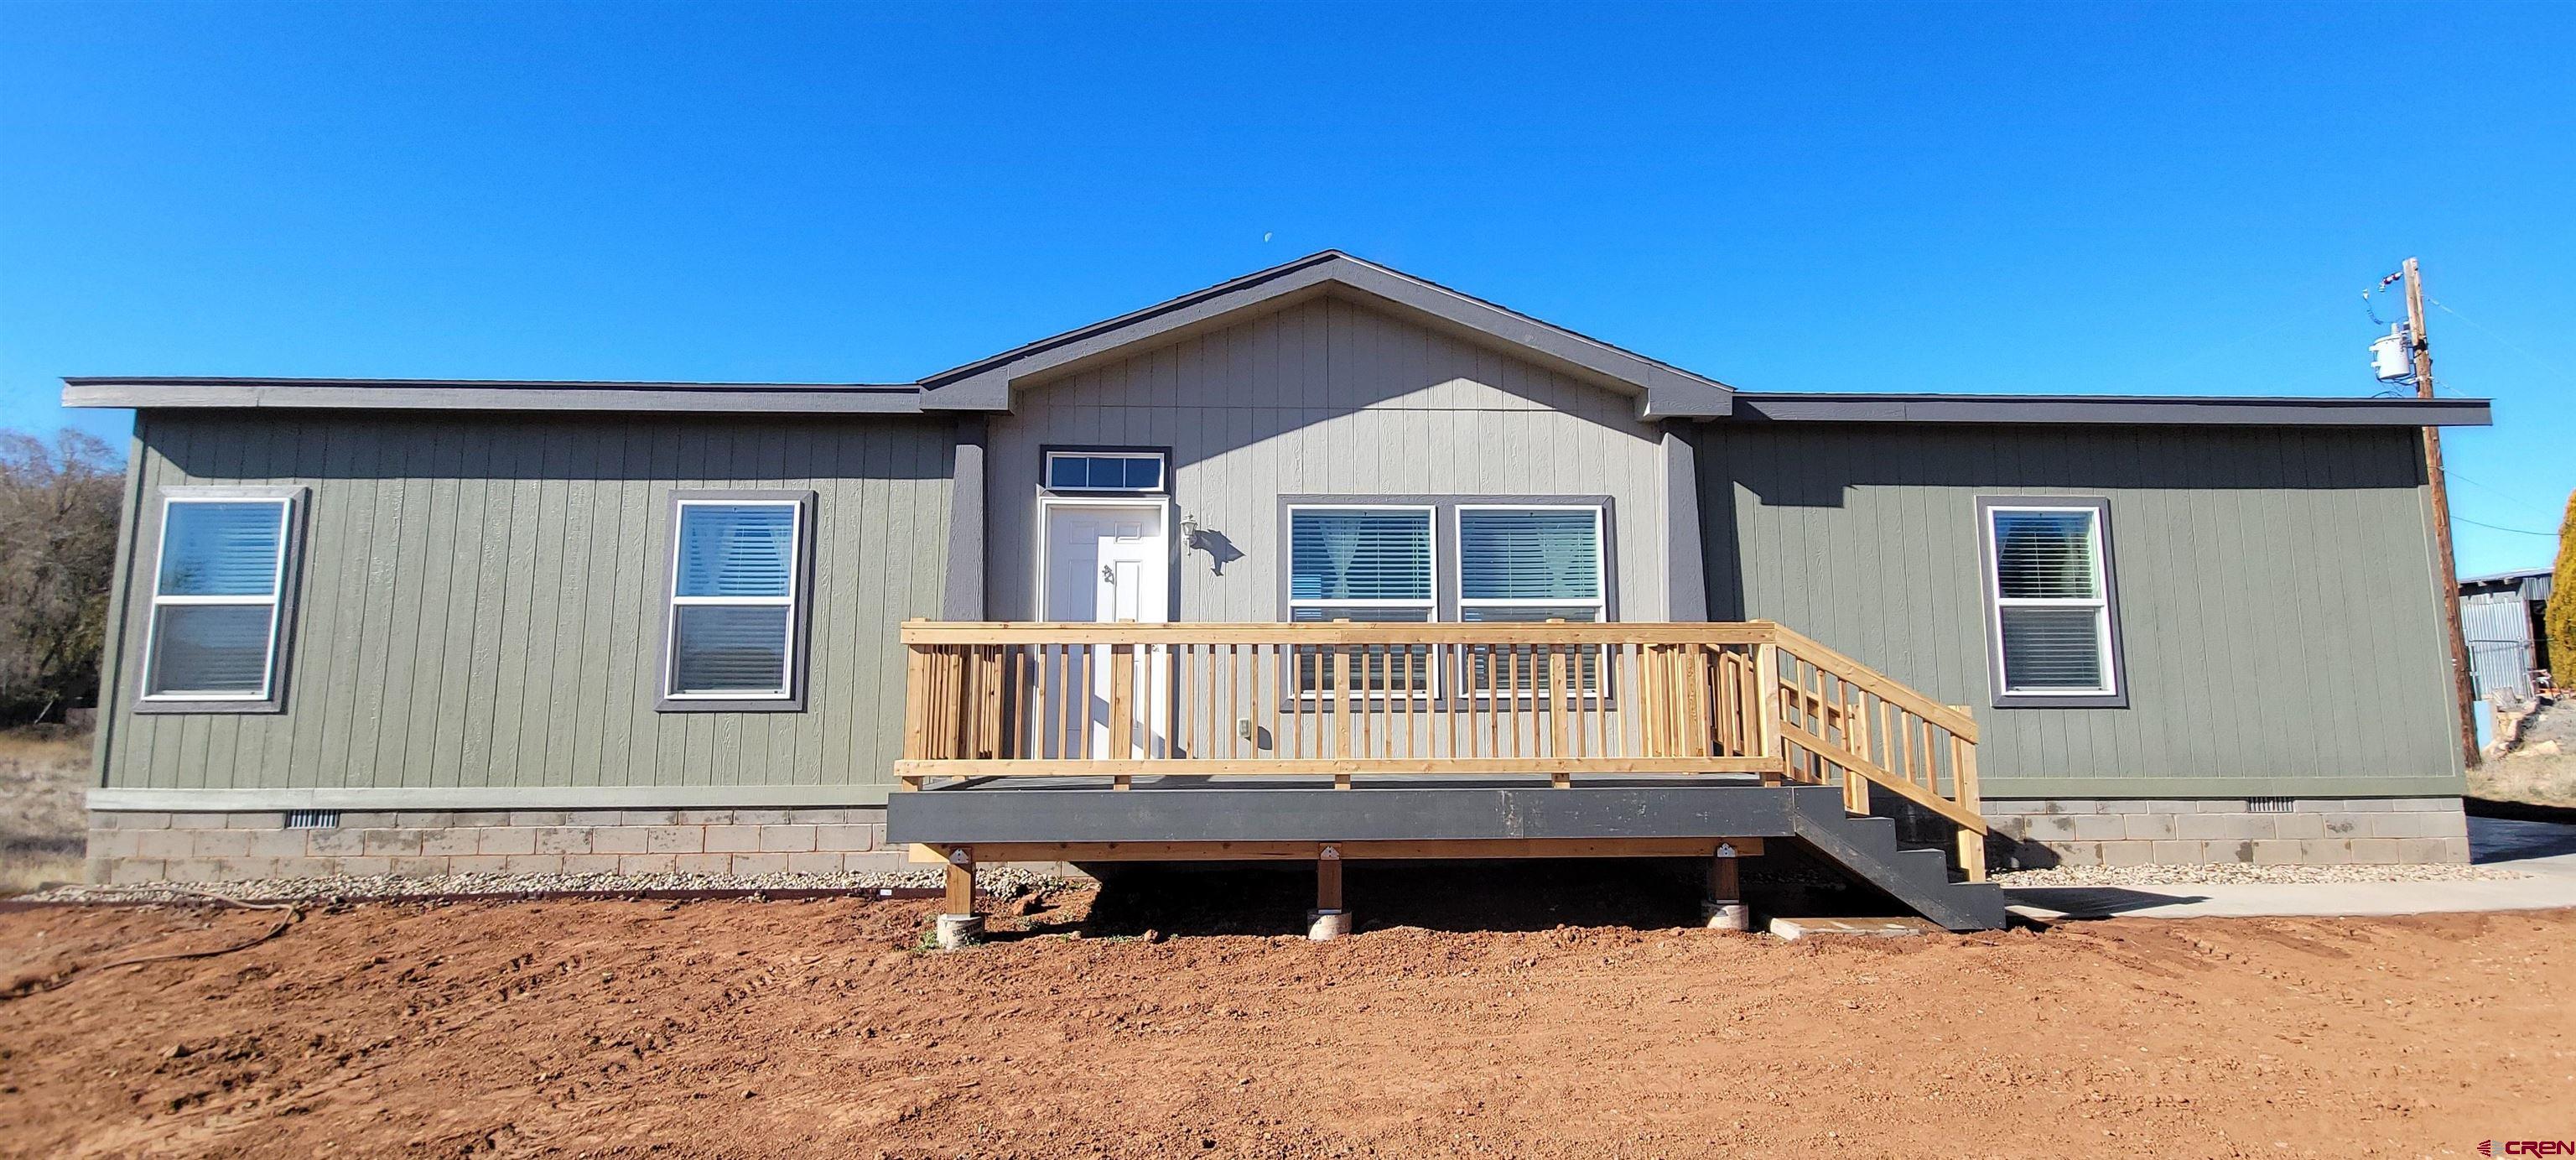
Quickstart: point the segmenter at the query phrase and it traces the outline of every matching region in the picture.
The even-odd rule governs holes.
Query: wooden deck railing
[[[907,622],[901,631],[909,652],[905,752],[895,771],[907,789],[933,777],[1104,776],[1123,790],[1138,776],[1329,776],[1337,789],[1361,775],[1543,775],[1562,788],[1581,775],[1746,774],[1843,786],[1848,808],[1866,813],[1873,784],[1960,825],[1962,860],[1982,877],[1984,821],[1977,808],[1974,720],[1776,623],[1409,623],[1181,624]]]

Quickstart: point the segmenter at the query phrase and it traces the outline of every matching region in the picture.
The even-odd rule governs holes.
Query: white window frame
[[[290,607],[288,578],[294,548],[295,516],[304,489],[294,488],[196,488],[164,490],[157,532],[139,680],[138,705],[144,708],[194,706],[276,707],[278,700],[278,665]],[[160,591],[172,513],[185,504],[264,503],[277,507],[278,533],[269,594],[263,596],[167,596]],[[160,608],[178,606],[267,607],[270,611],[270,626],[263,658],[261,688],[255,692],[196,691],[190,690],[153,691],[157,681]]]
[[[1608,546],[1606,531],[1606,513],[1600,504],[1460,503],[1455,506],[1453,537],[1458,546],[1459,563],[1455,571],[1453,587],[1460,621],[1465,622],[1467,609],[1530,607],[1546,608],[1589,607],[1594,613],[1593,623],[1606,622],[1608,614]],[[1583,511],[1592,514],[1595,539],[1595,598],[1589,601],[1550,599],[1507,598],[1468,598],[1464,591],[1466,552],[1463,527],[1465,514],[1471,511]]]
[[[2126,695],[2119,645],[2108,500],[2089,497],[1980,497],[1977,502],[1984,591],[1989,629],[1990,693],[1997,707],[2125,707]],[[2093,597],[2006,598],[2002,595],[1997,517],[2004,513],[2085,514],[2090,520]],[[2015,688],[2007,668],[2002,611],[2008,608],[2092,609],[2101,682],[2096,688]]]
[[[1610,546],[1608,542],[1605,505],[1586,503],[1503,503],[1480,502],[1454,504],[1452,537],[1458,548],[1453,590],[1458,622],[1465,623],[1470,608],[1552,608],[1591,607],[1595,624],[1608,621],[1608,574]],[[1470,598],[1464,593],[1467,549],[1464,538],[1464,514],[1470,511],[1587,511],[1592,513],[1596,547],[1594,601],[1515,598]],[[1582,700],[1606,697],[1611,676],[1608,665],[1600,665],[1594,679],[1599,688],[1583,689],[1580,678],[1573,681]],[[1505,699],[1528,702],[1539,697],[1534,671],[1530,687],[1504,690]]]
[[[1395,503],[1321,503],[1295,502],[1285,505],[1287,525],[1287,558],[1281,562],[1289,593],[1284,604],[1289,622],[1296,623],[1295,614],[1299,608],[1355,607],[1421,609],[1425,614],[1421,624],[1440,622],[1441,539],[1437,504]],[[1348,599],[1298,598],[1293,595],[1296,512],[1313,510],[1332,511],[1395,511],[1418,512],[1424,516],[1429,557],[1427,595],[1420,599],[1362,598]],[[1438,664],[1427,664],[1425,687],[1413,695],[1436,698],[1441,681]],[[1290,677],[1298,687],[1296,700],[1313,701],[1325,696],[1321,690],[1303,688],[1292,667]],[[1386,690],[1359,690],[1362,698],[1387,699],[1394,695]]]
[[[658,680],[659,698],[665,708],[792,708],[801,706],[800,668],[805,621],[806,580],[811,494],[764,492],[743,495],[711,494],[678,495],[673,499],[665,577],[665,628]],[[691,508],[740,508],[745,507],[784,507],[792,513],[788,590],[784,596],[684,596],[679,593],[679,573],[686,517]],[[679,661],[677,627],[681,608],[690,607],[782,607],[786,609],[780,687],[776,690],[678,690],[676,680]]]
[[[1063,493],[1163,494],[1170,490],[1170,457],[1162,451],[1114,450],[1086,450],[1078,448],[1051,448],[1043,453],[1041,469],[1041,486],[1048,491]],[[1158,484],[1150,487],[1109,487],[1087,486],[1076,488],[1060,488],[1053,485],[1053,463],[1064,458],[1138,460],[1151,460],[1159,465]]]

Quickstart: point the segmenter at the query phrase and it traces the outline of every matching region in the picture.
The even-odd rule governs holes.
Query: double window
[[[146,709],[252,710],[277,708],[287,600],[292,587],[289,569],[302,488],[184,488],[165,491],[144,651],[142,707]]]
[[[2124,703],[2117,644],[2116,614],[2108,548],[2107,501],[2097,499],[2036,497],[1978,500],[1984,548],[1993,693],[1996,705],[2116,705]]]
[[[1287,618],[1293,622],[1427,622],[1446,619],[1468,622],[1606,621],[1607,617],[1606,509],[1601,503],[1381,502],[1291,502],[1287,509]],[[1354,688],[1428,694],[1443,677],[1430,664],[1429,649],[1350,649]],[[1309,695],[1337,688],[1332,649],[1300,649],[1297,684]],[[1524,657],[1520,666],[1478,649],[1469,658],[1472,685],[1493,688],[1493,669],[1523,674],[1521,689],[1540,679],[1537,661]],[[1599,666],[1590,658],[1579,663],[1585,688],[1597,688]]]
[[[674,498],[662,694],[665,709],[742,709],[798,707],[811,493],[730,493],[682,493]]]

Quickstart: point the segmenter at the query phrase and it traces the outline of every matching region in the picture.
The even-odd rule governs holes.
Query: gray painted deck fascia
[[[1738,392],[1732,421],[2002,424],[2060,424],[2271,426],[2491,426],[2491,401],[2479,399],[2347,398],[2280,397],[1866,394]]]
[[[921,414],[921,390],[913,385],[534,382],[403,380],[73,377],[64,379],[63,406],[89,408],[295,408],[352,410],[539,411],[864,414]]]
[[[1140,784],[1135,790],[963,787],[888,795],[889,843],[1431,840],[1549,838],[1576,839],[1788,836],[1794,832],[1786,795],[1754,785],[1611,787],[1577,789],[1472,787],[1244,788],[1199,785],[1157,790]]]

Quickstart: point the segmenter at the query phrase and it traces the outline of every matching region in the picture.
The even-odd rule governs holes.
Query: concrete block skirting
[[[1996,866],[2027,868],[2061,865],[2112,865],[2238,863],[2308,865],[2368,863],[2466,863],[2469,859],[2466,819],[2457,797],[2377,797],[2274,799],[2099,799],[2077,798],[1987,800],[1982,807],[1994,827],[1988,853]]]
[[[681,873],[729,875],[793,872],[893,871],[905,868],[904,850],[887,848],[882,805],[792,809],[454,811],[342,812],[337,826],[287,829],[282,812],[91,811],[87,871],[91,882],[224,881],[328,875],[429,877],[471,873]]]

